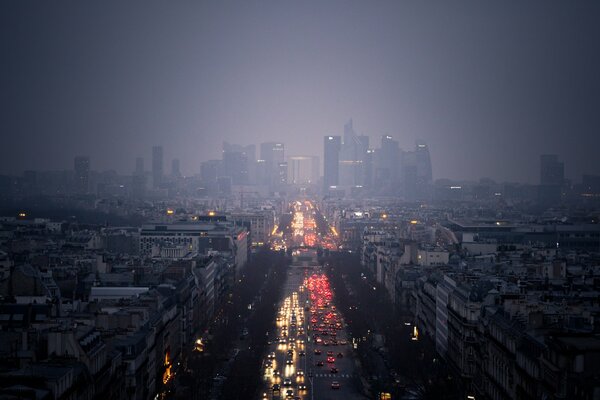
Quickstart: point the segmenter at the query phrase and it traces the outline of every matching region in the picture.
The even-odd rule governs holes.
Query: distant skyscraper
[[[381,147],[375,154],[376,156],[374,161],[375,167],[375,184],[390,189],[395,188],[398,182],[400,151],[398,142],[388,135],[383,135],[381,139]]]
[[[144,161],[143,157],[137,157],[136,160],[134,173],[132,179],[132,186],[131,195],[133,198],[140,199],[145,197],[146,189],[147,177],[145,172]]]
[[[563,185],[564,181],[564,163],[559,160],[558,155],[554,154],[546,154],[540,156],[540,185]]]
[[[256,159],[256,150],[255,145],[244,146],[223,142],[223,176],[230,177],[231,179],[231,183],[235,185],[243,185],[251,183],[252,179],[255,175],[254,171]]]
[[[277,181],[278,186],[284,185],[284,186],[288,184],[288,163],[286,162],[280,162],[282,163],[278,163],[278,183]]]
[[[154,146],[152,153],[152,169],[153,187],[158,188],[162,182],[163,174],[163,146]]]
[[[540,203],[545,206],[549,206],[557,204],[561,201],[563,185],[564,185],[564,166],[563,162],[559,161],[558,155],[552,154],[540,155],[540,185],[538,191],[538,199]]]
[[[180,166],[180,160],[176,158],[177,159],[173,159],[172,162],[171,173],[172,177],[178,178],[181,177]]]
[[[202,181],[205,185],[210,184],[216,184],[217,180],[219,176],[219,171],[222,164],[222,160],[209,160],[201,163],[201,168],[200,172]]]
[[[284,162],[284,154],[285,148],[283,143],[277,142],[268,142],[260,144],[260,159],[264,161],[264,181],[259,183],[270,185],[278,181],[278,167],[280,163]]]
[[[144,174],[144,160],[142,157],[138,157],[136,158],[134,174],[136,175],[140,175]]]
[[[288,158],[288,184],[304,185],[316,183],[318,179],[318,175],[316,180],[314,179],[315,157],[311,156],[292,156]],[[317,169],[318,167],[318,157],[317,159]]]
[[[417,176],[419,184],[432,184],[432,171],[431,160],[429,150],[427,144],[421,141],[417,141],[415,150],[416,156]]]
[[[89,191],[89,184],[90,162],[90,158],[87,156],[79,156],[74,158],[75,185],[75,192],[82,194],[87,194]]]
[[[432,171],[430,155],[427,144],[421,141],[417,141],[414,151],[400,151],[400,172],[399,179],[401,183],[401,193],[404,198],[410,201],[427,201],[431,200],[433,188],[432,187]]]
[[[324,136],[324,187],[325,193],[332,186],[337,186],[339,181],[339,159],[341,147],[341,136]]]

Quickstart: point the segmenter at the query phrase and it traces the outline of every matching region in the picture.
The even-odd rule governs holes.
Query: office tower
[[[367,162],[370,157],[368,152],[369,150],[369,137],[365,135],[360,135],[356,137],[356,143],[355,147],[357,152],[356,157],[356,162],[357,160],[355,171],[356,176],[355,180],[356,180],[355,184],[362,186],[369,186],[367,175]]]
[[[75,185],[75,189],[76,193],[83,194],[87,194],[89,191],[89,184],[90,162],[90,158],[86,156],[79,156],[74,158]]]
[[[257,185],[262,185],[269,186],[271,181],[268,177],[267,169],[266,165],[266,161],[262,159],[258,159],[255,166],[256,182]]]
[[[558,160],[558,155],[554,154],[546,154],[540,156],[540,185],[557,185],[561,186],[564,182],[564,163]]]
[[[373,149],[367,149],[365,156],[365,160],[363,164],[364,181],[363,185],[370,188],[373,184],[374,174],[374,165],[373,167],[375,150]]]
[[[217,180],[220,174],[219,173],[222,164],[222,160],[209,160],[201,163],[200,173],[202,181],[206,184],[209,183],[216,183]]]
[[[230,144],[227,142],[223,142],[223,176],[230,177],[231,179],[231,183],[235,185],[243,185],[251,183],[255,175],[254,170],[256,162],[256,150],[254,145],[243,146],[234,144]]]
[[[417,141],[415,151],[415,161],[416,173],[415,200],[424,201],[431,201],[433,194],[432,182],[433,184],[431,160],[429,150],[427,144],[422,141]]]
[[[176,158],[172,160],[171,173],[172,177],[177,178],[181,177],[180,166],[180,160]]]
[[[327,192],[331,186],[338,186],[339,176],[339,159],[341,147],[341,136],[324,136],[324,191]]]
[[[152,150],[152,171],[153,187],[158,188],[162,182],[163,174],[163,146],[154,146]]]
[[[312,156],[292,156],[288,158],[288,183],[292,184],[303,185],[311,184],[316,182],[313,178],[313,163],[314,161]]]
[[[418,178],[417,155],[415,151],[400,151],[400,175],[399,177],[402,197],[409,201],[415,201],[418,197]]]
[[[398,142],[388,135],[383,135],[381,139],[381,147],[376,153],[375,162],[375,184],[381,187],[390,189],[397,184],[399,172],[400,162],[399,164],[400,152]]]
[[[260,144],[260,159],[264,161],[264,165],[265,175],[263,184],[267,184],[270,185],[274,183],[278,180],[278,167],[280,163],[284,162],[284,144],[279,142],[266,142]]]
[[[538,194],[538,198],[541,205],[548,206],[555,205],[561,201],[564,182],[564,163],[559,160],[558,155],[551,154],[540,155],[540,184]]]
[[[427,144],[421,141],[417,141],[415,151],[418,183],[424,185],[432,183],[432,169],[430,155],[429,150]]]
[[[134,174],[136,175],[140,175],[144,174],[144,159],[141,157],[137,157],[135,163],[135,167]]]
[[[284,186],[288,184],[288,163],[286,162],[280,162],[282,163],[278,163],[278,182],[277,180],[278,186]]]

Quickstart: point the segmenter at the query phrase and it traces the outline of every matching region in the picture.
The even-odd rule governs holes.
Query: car
[[[289,359],[287,360],[286,361],[286,365],[293,365],[293,360]]]
[[[292,384],[292,383],[291,379],[287,378],[283,381],[283,385],[287,387],[287,386],[291,386]]]
[[[304,376],[304,372],[302,370],[298,370],[297,369],[296,374],[297,377]]]
[[[321,355],[321,350],[317,348],[314,349],[314,354],[317,355]]]
[[[276,356],[274,352],[271,352],[267,357],[268,359],[272,359],[271,360],[276,358]]]
[[[340,340],[339,344],[344,345],[348,344],[347,343],[347,341],[345,339],[341,339],[343,340]]]
[[[327,351],[327,355],[328,357],[332,356],[330,357],[334,356],[334,352],[332,351]]]
[[[280,372],[278,370],[274,370],[272,373],[273,378],[274,377],[278,377],[280,376]]]
[[[272,390],[275,394],[275,392],[279,392],[280,390],[280,386],[279,384],[275,384],[272,386]]]
[[[293,391],[292,389],[288,389],[287,391],[286,389],[286,396],[293,396]]]
[[[334,389],[340,389],[340,383],[337,381],[333,381],[331,384],[331,388]]]
[[[341,352],[340,351],[337,355],[338,358],[343,358],[343,353]]]
[[[334,367],[331,367],[330,370],[331,373],[338,373],[338,368]]]
[[[316,366],[321,367],[324,365],[323,361],[319,360],[316,364]]]
[[[331,357],[327,357],[327,362],[329,363],[333,363],[335,362],[335,358],[330,356]]]
[[[299,356],[302,356],[300,357],[305,356],[305,352],[304,351],[300,351],[299,354]]]
[[[298,390],[301,391],[305,391],[307,390],[307,386],[305,384],[302,384],[298,385]]]

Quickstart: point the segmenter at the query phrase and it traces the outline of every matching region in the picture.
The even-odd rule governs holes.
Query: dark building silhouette
[[[152,171],[153,187],[158,188],[162,182],[163,174],[163,150],[162,146],[154,146],[152,152]]]
[[[222,160],[223,170],[223,176],[230,177],[231,179],[231,183],[235,185],[245,185],[253,182],[251,178],[255,175],[253,170],[256,162],[256,150],[254,145],[244,146],[223,142],[223,156]]]
[[[90,158],[86,156],[79,156],[74,158],[75,185],[75,192],[82,194],[87,194],[89,191],[90,160]]]
[[[540,183],[538,195],[540,204],[546,206],[554,205],[561,201],[564,182],[564,163],[559,160],[558,155],[554,154],[546,154],[540,156]]]
[[[178,178],[181,177],[180,166],[180,160],[176,158],[172,160],[171,173],[172,177]]]
[[[341,136],[324,136],[324,189],[326,193],[331,186],[337,186],[339,182],[339,164],[341,145]]]
[[[278,180],[279,170],[279,164],[284,162],[284,157],[285,147],[283,143],[279,142],[265,142],[260,145],[260,161],[262,161],[261,166],[257,165],[257,177],[257,183],[259,184],[274,185]]]
[[[144,174],[144,159],[141,157],[137,157],[135,163],[135,168],[134,173],[137,175]]]
[[[375,184],[384,189],[390,190],[397,185],[399,176],[399,165],[400,151],[398,142],[388,135],[383,135],[381,139],[381,147],[375,154],[375,158],[374,162],[375,168]]]

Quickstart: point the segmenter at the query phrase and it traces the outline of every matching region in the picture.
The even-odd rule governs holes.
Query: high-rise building
[[[365,163],[367,156],[367,151],[369,147],[369,137],[365,135],[357,135],[354,129],[352,119],[344,127],[344,139],[341,147],[339,163],[339,174],[338,185],[345,187],[365,186]]]
[[[134,174],[136,175],[140,175],[144,174],[144,158],[142,157],[137,157],[135,163],[135,167]]]
[[[135,168],[132,179],[132,186],[131,195],[133,198],[140,199],[144,197],[146,192],[147,177],[145,172],[144,161],[143,157],[136,157]]]
[[[339,164],[341,145],[341,136],[324,136],[324,191],[326,192],[333,186],[337,186],[339,181]]]
[[[286,162],[280,162],[282,163],[278,163],[278,177],[277,186],[284,186],[288,184],[288,163]]]
[[[219,171],[222,164],[222,160],[207,160],[209,161],[202,162],[200,171],[201,179],[204,184],[216,183],[219,176],[220,176]]]
[[[171,173],[172,177],[177,178],[181,177],[180,166],[180,160],[176,158],[172,160]]]
[[[89,191],[90,160],[88,156],[79,156],[74,158],[75,187],[75,191],[80,194],[87,194]]]
[[[558,155],[554,154],[546,154],[540,156],[540,185],[557,185],[562,186],[564,182],[564,163],[559,160]]]
[[[260,144],[260,159],[264,161],[264,177],[262,182],[258,182],[256,183],[271,185],[278,180],[278,167],[280,163],[284,162],[284,155],[285,147],[283,143],[277,142],[266,142]]]
[[[231,183],[235,185],[245,185],[251,183],[255,175],[254,170],[256,162],[256,150],[255,145],[244,146],[223,142],[223,176],[230,177],[231,179]]]
[[[162,182],[163,174],[163,146],[154,146],[152,150],[152,171],[153,187],[158,188]]]
[[[397,141],[393,140],[392,136],[387,135],[383,135],[381,139],[381,148],[377,150],[375,160],[374,158],[375,174],[375,184],[382,188],[391,189],[397,187],[400,165],[400,149]]]
[[[420,184],[427,185],[432,183],[432,171],[431,160],[429,150],[427,144],[422,141],[417,141],[416,146],[415,152],[416,156],[417,176],[418,182]]]
[[[539,203],[546,206],[554,205],[560,202],[561,200],[564,183],[564,163],[559,160],[558,155],[554,154],[546,154],[540,156],[540,184],[538,194]]]
[[[315,183],[312,176],[313,172],[313,156],[290,156],[287,163],[288,165],[288,183],[295,185],[305,185]]]

